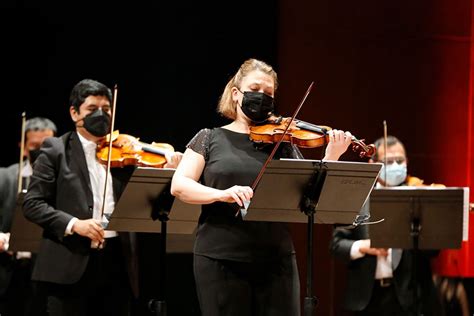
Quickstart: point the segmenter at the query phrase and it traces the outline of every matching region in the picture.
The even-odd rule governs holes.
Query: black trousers
[[[194,255],[194,270],[197,292],[201,311],[203,316],[244,316],[261,316],[268,315],[277,316],[300,315],[299,280],[295,254],[271,262],[249,263],[214,259],[198,255]]]
[[[367,307],[363,311],[354,313],[357,315],[376,316],[374,315],[401,316],[413,316],[417,315],[416,310],[416,306],[412,303],[410,306],[402,307],[397,297],[396,289],[394,285],[387,287],[381,287],[379,282],[375,282],[371,299]],[[441,305],[436,291],[433,292],[434,288],[423,288],[419,300],[420,315],[440,316],[444,316],[444,312]]]
[[[39,316],[46,315],[46,297],[42,294],[34,281],[31,281],[32,268],[34,264],[34,255],[32,259],[14,259],[16,254],[10,255],[11,254],[1,253],[2,273],[9,273],[9,277],[1,280],[5,283],[0,286],[5,287],[5,291],[0,297],[0,315],[5,316],[21,316],[30,315]]]
[[[127,316],[130,314],[131,291],[121,245],[120,238],[116,237],[108,239],[105,248],[101,250],[92,250],[87,268],[79,282],[69,285],[50,283],[46,283],[48,295],[48,311],[50,316],[92,316],[99,315],[104,316],[108,315]]]
[[[396,316],[414,315],[414,311],[404,311],[401,306],[396,295],[395,288],[393,284],[388,287],[381,287],[379,283],[375,282],[373,290],[371,299],[367,307],[363,311],[354,313],[357,315],[363,316],[375,316],[379,315]]]

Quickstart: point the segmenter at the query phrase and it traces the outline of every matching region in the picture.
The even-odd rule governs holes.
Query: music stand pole
[[[412,264],[413,270],[413,282],[414,286],[413,295],[415,310],[415,315],[420,315],[419,291],[418,276],[417,270],[418,268],[419,242],[419,239],[421,228],[420,211],[418,207],[419,205],[413,197],[411,197],[411,210],[410,215],[411,219],[410,230],[410,234],[412,238],[413,248]]]
[[[159,271],[160,279],[159,292],[158,299],[151,299],[149,303],[149,309],[157,316],[167,316],[167,308],[165,299],[166,269],[166,257],[167,235],[167,222],[169,219],[169,214],[175,198],[170,194],[170,181],[157,199],[150,202],[153,204],[151,216],[153,220],[159,219],[161,223],[160,248],[159,258],[160,256],[160,273]]]
[[[159,273],[160,277],[159,278],[160,282],[159,289],[158,299],[150,299],[148,304],[149,310],[157,316],[167,316],[167,308],[165,298],[165,290],[166,266],[166,235],[167,225],[166,220],[160,220],[161,222],[160,248],[159,256],[160,260],[160,269]]]
[[[117,231],[147,233],[161,233],[157,248],[161,246],[157,254],[160,259],[158,271],[152,271],[158,273],[159,283],[156,287],[157,294],[147,301],[147,309],[154,315],[166,316],[168,307],[165,301],[169,291],[166,287],[168,279],[166,271],[167,267],[167,251],[178,249],[191,252],[192,246],[183,245],[189,241],[179,240],[179,244],[173,244],[178,236],[194,236],[200,212],[200,206],[187,204],[174,199],[170,191],[171,181],[175,170],[164,168],[158,168],[136,167],[126,180],[125,185],[119,198],[109,222],[109,229]]]
[[[317,202],[319,198],[324,183],[326,172],[322,169],[325,162],[321,162],[315,170],[315,172],[307,187],[302,199],[300,206],[302,212],[306,214],[308,219],[307,226],[307,270],[306,291],[307,293],[304,299],[304,316],[310,316],[314,315],[314,310],[317,304],[318,300],[313,294],[313,288],[312,284],[313,280],[312,272],[313,266],[313,234],[314,216],[316,209]]]
[[[244,220],[251,221],[307,223],[307,264],[306,295],[303,308],[305,316],[313,316],[317,300],[313,295],[312,283],[313,279],[313,225],[319,222],[326,224],[348,224],[353,222],[374,186],[381,164],[311,160],[282,159],[271,161],[261,179],[258,188],[255,192]]]
[[[313,311],[317,304],[317,299],[312,293],[312,278],[313,250],[312,252],[313,246],[313,233],[314,213],[308,214],[307,237],[307,270],[306,291],[306,295],[304,299],[304,315],[307,316],[313,315]]]
[[[161,223],[160,248],[160,255],[159,253],[160,261],[160,266],[161,266],[159,274],[160,278],[159,292],[158,299],[154,299],[150,300],[150,311],[155,313],[156,316],[167,316],[167,308],[165,298],[165,292],[166,270],[166,249],[167,225],[166,220],[162,220]]]

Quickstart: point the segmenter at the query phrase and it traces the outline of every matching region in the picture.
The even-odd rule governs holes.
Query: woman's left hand
[[[338,160],[341,155],[347,150],[352,141],[352,134],[346,130],[346,132],[339,130],[333,129],[328,132],[329,137],[329,141],[326,150],[325,156],[323,160]]]

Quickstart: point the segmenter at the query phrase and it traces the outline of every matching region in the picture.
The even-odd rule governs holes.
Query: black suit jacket
[[[65,236],[66,227],[72,218],[85,219],[93,218],[93,196],[85,156],[82,145],[76,132],[69,132],[59,138],[49,138],[44,141],[41,152],[34,165],[33,172],[23,206],[25,217],[43,228],[43,236],[33,272],[32,279],[42,281],[64,284],[72,284],[78,282],[86,268],[91,250],[90,239],[76,234]],[[138,288],[138,276],[134,235],[125,233],[120,233],[124,246],[124,256],[127,260],[132,289],[137,296]],[[127,169],[121,169],[112,171],[115,200],[117,200],[133,170]]]
[[[10,231],[12,225],[13,215],[16,207],[18,192],[18,178],[19,164],[17,163],[5,168],[1,168],[0,171],[0,231],[5,233]]]
[[[376,256],[367,255],[361,258],[355,260],[351,260],[350,255],[350,250],[354,241],[362,239],[369,239],[369,226],[365,225],[353,229],[339,228],[335,228],[331,245],[331,250],[333,254],[346,262],[348,267],[348,276],[344,300],[343,304],[345,309],[351,311],[360,311],[366,308],[373,294],[376,267],[377,261]],[[416,268],[417,276],[422,293],[421,299],[424,311],[426,315],[437,315],[437,312],[441,310],[435,288],[433,284],[429,258],[437,254],[437,251],[429,251],[419,252],[417,267],[413,267],[413,252],[409,250],[404,250],[399,265],[393,272],[393,279],[396,295],[401,306],[406,310],[414,305],[413,286],[413,273]],[[360,213],[366,214],[369,211],[366,205]]]
[[[18,169],[18,163],[5,168],[0,168],[0,231],[5,233],[10,232],[14,212],[16,208],[17,201]],[[3,295],[10,285],[13,272],[14,265],[13,263],[14,257],[6,252],[2,252],[0,255],[0,295]]]

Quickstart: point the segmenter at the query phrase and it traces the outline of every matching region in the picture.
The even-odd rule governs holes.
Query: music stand
[[[9,243],[9,250],[15,252],[22,251],[26,251],[34,253],[37,253],[39,250],[43,229],[38,225],[30,221],[25,218],[22,210],[22,206],[26,190],[23,190],[18,196],[14,213],[13,218]]]
[[[160,280],[159,299],[148,302],[150,310],[161,316],[165,316],[167,312],[165,299],[166,259],[167,247],[171,247],[171,252],[191,252],[194,239],[194,235],[200,213],[200,205],[193,205],[184,203],[173,197],[170,192],[171,179],[174,173],[174,169],[140,168],[135,169],[120,198],[110,219],[107,229],[118,231],[135,232],[148,232],[161,233],[160,246]]]
[[[402,186],[389,188],[374,189],[370,197],[370,212],[373,219],[385,219],[382,223],[370,227],[371,246],[377,248],[400,248],[413,250],[413,259],[412,266],[417,268],[419,249],[431,249],[429,250],[452,248],[460,248],[463,236],[467,236],[468,207],[469,189],[454,187],[446,188],[424,187],[412,187]],[[420,313],[420,308],[418,288],[418,276],[414,267],[413,272],[413,278],[415,286],[414,297],[416,315]]]
[[[255,192],[246,214],[243,220],[256,221],[307,223],[307,273],[306,288],[307,294],[304,301],[304,316],[311,316],[318,300],[312,295],[313,224],[353,224],[358,216],[359,212],[370,193],[373,187],[382,165],[354,162],[282,159],[270,161]]]

